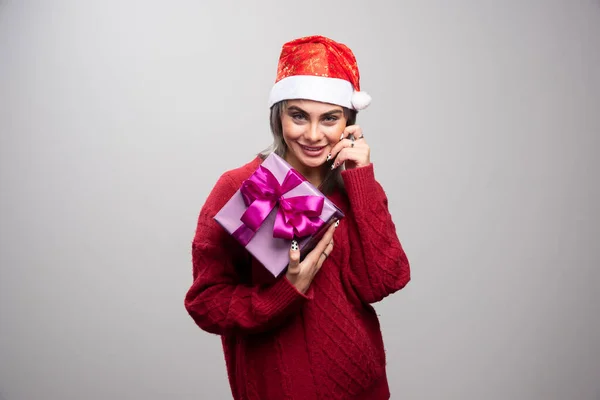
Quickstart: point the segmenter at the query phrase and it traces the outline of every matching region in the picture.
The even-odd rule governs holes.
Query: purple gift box
[[[214,218],[220,225],[232,235],[263,265],[277,278],[289,263],[289,252],[292,239],[297,239],[302,257],[313,248],[331,223],[344,217],[343,212],[337,207],[282,158],[272,153],[262,163],[254,174],[248,178]]]

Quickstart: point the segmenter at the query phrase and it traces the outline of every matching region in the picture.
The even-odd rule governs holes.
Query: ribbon
[[[299,185],[306,180],[297,171],[289,169],[281,185],[271,171],[261,165],[250,178],[244,181],[240,189],[245,203],[248,207],[240,219],[243,225],[234,232],[233,236],[245,246],[249,243],[252,238],[274,208],[279,205],[273,229],[273,237],[291,240],[295,237],[304,237],[316,233],[323,223],[319,217],[323,211],[324,197],[311,195],[282,198],[285,194]]]

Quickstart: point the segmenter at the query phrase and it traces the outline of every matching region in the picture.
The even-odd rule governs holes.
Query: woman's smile
[[[325,150],[327,146],[306,146],[300,143],[298,143],[301,149],[303,150],[304,154],[310,157],[321,157],[324,153]]]

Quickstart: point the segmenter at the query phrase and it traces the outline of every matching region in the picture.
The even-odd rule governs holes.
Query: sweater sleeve
[[[185,298],[185,306],[189,314],[200,328],[213,334],[226,335],[239,333],[247,334],[264,332],[277,326],[289,315],[297,311],[308,297],[301,293],[283,276],[277,279],[273,284],[266,286],[251,285],[243,283],[236,269],[236,264],[242,268],[250,268],[249,263],[243,261],[246,257],[236,257],[234,249],[240,248],[236,241],[212,218],[236,191],[232,181],[227,175],[223,175],[209,196],[200,213],[196,232],[192,246],[193,282]]]
[[[351,251],[349,267],[347,271],[349,281],[363,302],[374,303],[403,288],[410,280],[410,269],[408,260],[396,233],[396,228],[388,209],[388,199],[381,185],[375,180],[373,164],[364,167],[343,171],[342,175],[350,203],[353,218],[348,218],[347,223],[354,226],[348,226]]]

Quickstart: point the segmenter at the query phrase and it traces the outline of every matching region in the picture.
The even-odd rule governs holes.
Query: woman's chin
[[[325,161],[326,160],[310,158],[309,159],[303,158],[301,158],[300,161],[302,165],[306,168],[313,169],[320,168],[324,165]]]
[[[299,151],[294,151],[296,161],[299,165],[298,166],[302,168],[306,168],[310,169],[317,168],[321,168],[326,161],[326,157],[322,154],[305,154],[300,148]]]

